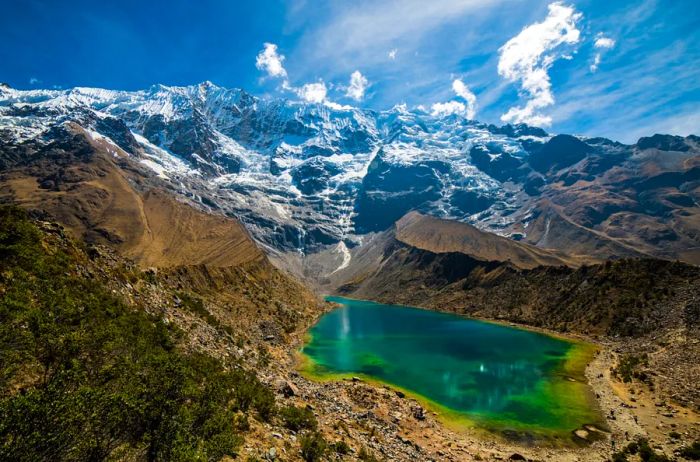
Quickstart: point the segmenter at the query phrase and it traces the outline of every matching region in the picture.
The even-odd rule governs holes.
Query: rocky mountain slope
[[[2,368],[0,372],[0,460],[226,460],[239,454],[246,439],[255,441],[264,426],[286,431],[275,401],[275,389],[267,368],[276,343],[288,343],[291,333],[306,326],[320,310],[315,298],[291,280],[247,262],[213,271],[191,266],[160,270],[143,270],[108,247],[77,242],[58,224],[33,219],[22,209],[0,206],[0,328]]]
[[[0,199],[5,202],[17,204],[29,209],[40,210],[67,226],[76,236],[89,242],[107,242],[145,266],[163,267],[190,264],[206,264],[210,266],[229,266],[263,260],[264,256],[241,225],[232,219],[205,213],[170,192],[157,181],[148,183],[149,177],[119,148],[99,139],[95,139],[78,125],[71,124],[56,129],[52,141],[1,172]]]
[[[411,213],[397,222],[393,228],[375,236],[353,256],[353,262],[334,279],[328,281],[330,286],[344,280],[336,290],[341,295],[454,312],[480,318],[508,321],[559,332],[572,332],[592,337],[624,339],[625,348],[635,345],[647,353],[659,353],[656,373],[663,377],[665,395],[700,410],[700,391],[696,386],[700,373],[697,364],[700,352],[700,268],[688,264],[648,258],[630,258],[594,263],[590,260],[565,260],[555,254],[543,255],[540,248],[480,232],[464,224],[446,221]],[[498,245],[492,241],[503,239]]]
[[[259,338],[271,335],[277,339],[297,327],[297,323],[315,317],[319,311],[318,298],[293,278],[277,269],[270,261],[242,225],[233,218],[206,212],[199,204],[173,192],[162,178],[151,177],[141,164],[117,146],[72,123],[55,128],[50,142],[34,146],[22,157],[0,172],[0,201],[22,207],[36,217],[61,223],[73,238],[88,245],[105,245],[134,262],[137,268],[151,271],[177,288],[194,291],[229,308],[220,313],[250,334]]]
[[[533,268],[537,266],[578,266],[587,261],[593,261],[591,257],[573,255],[558,251],[543,249],[511,240],[497,235],[481,231],[469,224],[427,216],[416,212],[410,212],[395,223],[395,235],[397,240],[409,246],[435,253],[458,253],[467,254],[480,260],[488,261],[493,260],[507,262],[518,268],[524,269]]]
[[[341,264],[347,249],[361,244],[367,235],[385,230],[410,210],[468,223],[487,231],[540,246],[598,258],[649,255],[700,263],[699,206],[700,138],[655,135],[630,146],[604,139],[551,134],[525,125],[497,127],[453,116],[437,117],[419,109],[411,110],[401,106],[379,112],[329,104],[312,104],[256,98],[241,90],[220,88],[208,82],[190,87],[156,87],[134,92],[89,89],[18,91],[5,86],[0,89],[0,167],[4,171],[43,151],[68,126],[79,126],[98,143],[130,160],[129,169],[138,169],[145,178],[160,180],[165,188],[206,208],[238,217],[271,254],[286,260],[334,249]],[[52,178],[45,177],[42,188],[52,189]]]

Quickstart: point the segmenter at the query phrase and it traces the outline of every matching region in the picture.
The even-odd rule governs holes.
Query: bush
[[[680,452],[680,455],[685,458],[691,460],[700,460],[700,441],[696,441],[690,446],[682,448]]]
[[[351,452],[351,448],[350,447],[345,441],[341,440],[336,442],[331,445],[331,449],[338,454],[345,455],[349,454]]]
[[[302,458],[307,462],[321,461],[327,450],[327,443],[321,434],[317,432],[313,432],[308,434],[303,435],[300,440]]]
[[[670,462],[670,460],[667,456],[658,453],[650,447],[647,439],[641,439],[638,441],[639,447],[639,456],[642,462]]]
[[[640,368],[648,366],[648,357],[645,353],[640,356],[632,355],[626,355],[621,358],[618,365],[612,372],[625,383],[630,383],[635,378],[643,382],[648,382],[649,378],[646,373],[642,370]]]
[[[242,441],[239,412],[253,408],[261,415],[270,415],[274,409],[274,395],[251,373],[231,364],[227,371],[216,359],[200,354],[186,354],[176,348],[181,332],[142,311],[129,308],[98,280],[84,278],[78,268],[89,263],[82,249],[55,234],[43,234],[20,209],[0,207],[0,390],[0,460],[28,461],[41,460],[100,460],[124,458],[123,454],[142,453],[145,460],[218,460],[227,455],[233,457]]]
[[[639,444],[635,441],[633,441],[629,443],[626,450],[627,452],[628,453],[633,455],[638,453],[639,449]]]
[[[279,414],[285,427],[296,432],[303,430],[316,430],[317,426],[317,421],[313,413],[310,409],[303,407],[298,407],[291,406],[280,409]]]

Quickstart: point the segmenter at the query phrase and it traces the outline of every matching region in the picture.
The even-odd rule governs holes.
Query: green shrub
[[[658,453],[651,448],[647,439],[642,438],[638,441],[639,447],[639,456],[642,462],[670,462],[670,460],[667,456]]]
[[[680,452],[680,455],[685,458],[691,460],[700,460],[700,441],[696,441],[690,446],[682,448]]]
[[[623,356],[620,360],[618,366],[613,370],[614,374],[624,382],[629,383],[635,378],[646,383],[649,379],[646,373],[639,368],[648,366],[648,357],[645,353],[639,356],[629,354]]]
[[[326,452],[328,447],[326,441],[320,433],[316,432],[312,432],[302,436],[300,440],[302,458],[307,462],[316,462],[322,460],[322,459]]]
[[[236,414],[252,408],[262,416],[271,416],[274,411],[274,394],[251,373],[231,363],[226,370],[216,359],[200,354],[188,354],[176,349],[181,332],[142,311],[129,308],[98,280],[83,278],[77,268],[89,262],[82,249],[52,234],[43,234],[20,209],[0,207],[0,395],[0,460],[26,461],[43,460],[91,460],[119,459],[124,453],[143,454],[144,460],[218,460],[227,455],[233,457],[242,442],[240,419]]]
[[[350,446],[343,440],[335,442],[331,446],[332,450],[338,454],[345,455],[350,454],[351,450]]]
[[[303,430],[315,430],[317,427],[317,421],[312,411],[309,408],[290,406],[280,409],[279,414],[285,427],[296,432]]]

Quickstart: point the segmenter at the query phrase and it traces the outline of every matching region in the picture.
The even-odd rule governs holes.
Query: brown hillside
[[[410,246],[436,253],[444,253],[455,252],[469,255],[478,260],[508,262],[514,266],[522,269],[531,268],[542,265],[555,266],[561,265],[572,266],[579,266],[585,262],[592,262],[592,258],[582,258],[569,256],[562,252],[545,249],[522,243],[500,236],[482,231],[468,224],[449,220],[440,219],[420,214],[416,212],[411,212],[398,221],[395,226],[395,235],[396,239]]]
[[[44,213],[67,227],[75,236],[88,242],[108,243],[143,266],[168,267],[186,265],[230,266],[259,261],[265,258],[243,227],[234,219],[208,214],[179,200],[155,184],[143,184],[138,165],[132,165],[127,155],[113,146],[105,146],[103,142],[92,140],[80,127],[74,126],[63,141],[48,144],[36,158],[3,173],[0,189],[0,200]]]

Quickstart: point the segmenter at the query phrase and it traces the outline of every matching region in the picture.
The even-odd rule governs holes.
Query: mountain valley
[[[309,460],[317,449],[331,460],[517,460],[600,461],[638,438],[647,438],[659,453],[674,457],[700,437],[700,142],[697,136],[652,135],[630,146],[606,139],[553,134],[525,125],[492,126],[455,116],[439,116],[401,106],[380,112],[327,103],[313,104],[262,98],[207,82],[189,87],[158,86],[135,92],[83,88],[23,91],[0,85],[0,267],[1,318],[5,346],[0,410],[0,459],[15,460]],[[325,293],[449,312],[590,343],[598,350],[585,372],[606,426],[573,431],[567,441],[540,442],[526,432],[487,432],[450,428],[439,413],[405,392],[360,378],[318,382],[299,372],[299,355],[309,328],[335,306],[322,300]],[[99,307],[82,311],[96,299],[115,309],[114,336],[144,342],[146,354],[180,364],[188,378],[177,383],[178,390],[204,389],[210,375],[232,380],[205,397],[180,390],[181,407],[170,409],[181,426],[166,429],[158,418],[136,412],[116,416],[106,431],[95,414],[83,419],[92,402],[109,409],[110,399],[139,400],[144,409],[158,408],[156,398],[129,386],[124,369],[156,383],[170,372],[129,360],[141,353],[117,342],[104,356],[89,317],[102,322]],[[25,427],[18,424],[31,405],[52,399],[51,376],[65,389],[96,401],[60,401],[77,432],[61,433],[61,415],[37,414]],[[225,406],[226,415],[187,406],[211,396],[210,406]],[[122,322],[163,327],[165,333],[131,332]],[[45,445],[34,444],[43,419],[51,422]],[[112,437],[111,429],[125,425],[144,430]],[[235,427],[208,428],[201,421],[236,421]],[[235,446],[222,444],[220,431],[236,433]],[[50,280],[77,287],[63,295]],[[80,296],[81,288],[95,286],[100,294]],[[181,446],[156,445],[174,435]],[[222,389],[250,391],[230,398]],[[55,301],[68,312],[52,313]],[[41,330],[55,321],[60,330]]]

